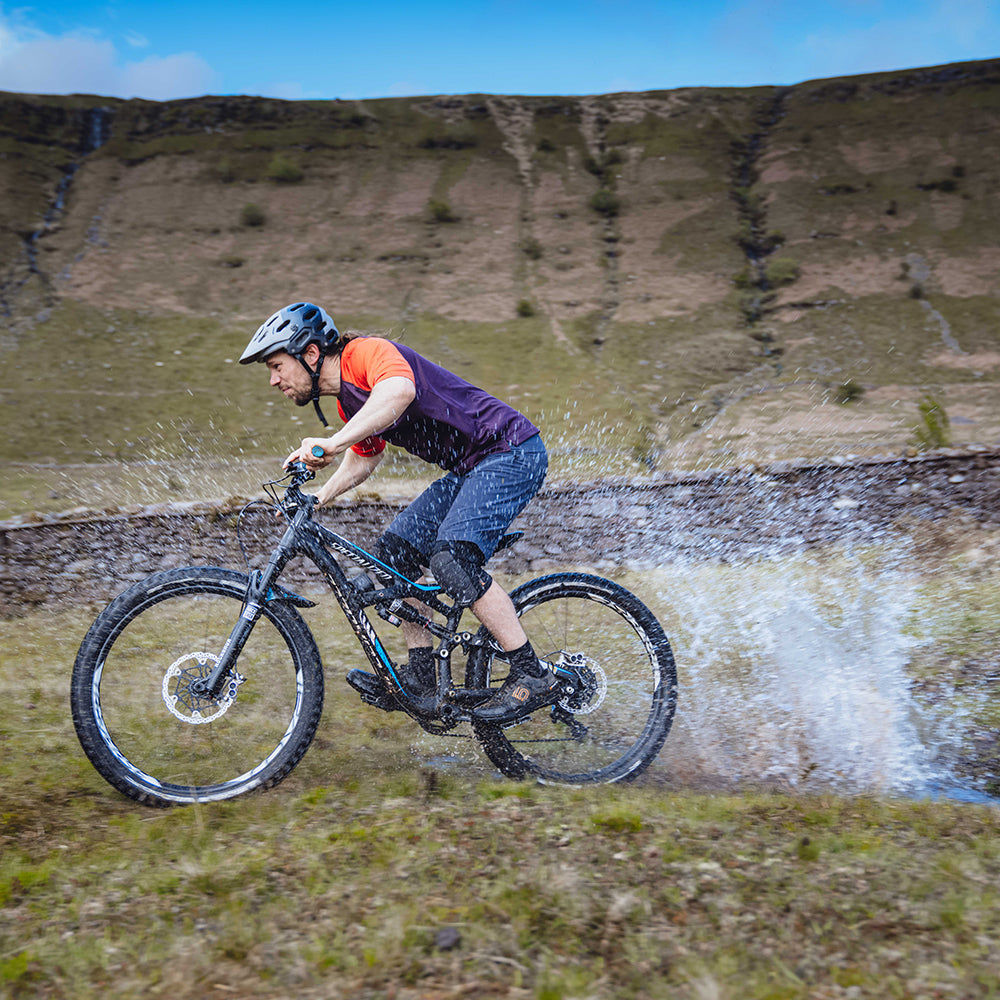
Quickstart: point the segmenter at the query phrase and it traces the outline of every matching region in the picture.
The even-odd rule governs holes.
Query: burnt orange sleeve
[[[391,341],[376,337],[363,337],[349,341],[343,350],[341,364],[341,378],[346,379],[367,393],[381,380],[389,377],[402,376],[415,383],[413,369]]]

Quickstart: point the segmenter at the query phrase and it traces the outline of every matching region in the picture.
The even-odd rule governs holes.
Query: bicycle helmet
[[[336,351],[340,345],[340,335],[331,317],[321,308],[311,303],[300,302],[286,306],[269,317],[256,331],[239,360],[243,364],[265,361],[272,354],[283,350],[299,361],[309,374],[312,382],[311,400],[320,421],[324,427],[330,427],[319,405],[319,385],[320,371],[326,356]],[[305,362],[303,355],[309,343],[317,343],[320,353],[315,371]]]
[[[300,357],[310,342],[316,342],[324,355],[333,351],[339,343],[340,335],[331,317],[321,308],[310,303],[297,303],[285,307],[272,315],[259,327],[239,359],[241,364],[260,362],[279,350],[283,350],[295,357]]]

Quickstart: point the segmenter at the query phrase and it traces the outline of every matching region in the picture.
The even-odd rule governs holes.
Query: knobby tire
[[[546,782],[575,784],[629,781],[643,772],[660,751],[669,732],[676,707],[677,689],[676,669],[670,644],[655,616],[636,596],[614,582],[586,574],[558,573],[532,580],[515,589],[510,595],[529,640],[542,660],[555,661],[563,652],[583,656],[597,684],[587,705],[540,709],[518,725],[506,727],[474,720],[473,730],[489,759],[507,776],[520,779],[531,776]],[[470,659],[468,685],[475,687],[498,686],[506,676],[508,664],[487,654]]]
[[[235,667],[245,680],[237,686],[234,700],[221,712],[219,703],[197,699],[185,687],[191,679],[209,671],[241,613],[247,586],[247,576],[221,568],[193,567],[160,572],[128,588],[98,616],[81,645],[73,670],[71,693],[73,720],[83,749],[98,772],[116,789],[145,805],[160,806],[222,800],[276,785],[293,770],[311,743],[322,712],[324,685],[319,653],[309,628],[293,606],[268,600]]]

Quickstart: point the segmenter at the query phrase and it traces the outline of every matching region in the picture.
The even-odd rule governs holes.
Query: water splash
[[[970,709],[942,696],[930,703],[916,696],[909,666],[919,643],[909,625],[920,607],[919,578],[900,569],[868,564],[872,555],[841,553],[834,557],[801,556],[726,567],[687,567],[666,573],[674,578],[661,588],[660,599],[672,609],[663,613],[680,666],[682,698],[669,755],[671,771],[684,783],[730,787],[759,784],[805,791],[894,794],[918,797],[945,795],[981,801],[990,800],[956,778],[952,768]]]

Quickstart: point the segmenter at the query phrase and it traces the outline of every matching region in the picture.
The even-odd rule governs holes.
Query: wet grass
[[[8,734],[0,806],[0,983],[15,997],[169,995],[320,996],[751,997],[991,995],[997,988],[999,911],[993,886],[1000,872],[997,810],[951,804],[776,794],[696,795],[654,787],[562,789],[503,783],[471,766],[446,772],[408,757],[396,734],[364,718],[361,733],[340,714],[338,728],[327,727],[295,777],[268,794],[207,808],[146,811],[117,797],[78,761],[65,725],[50,717],[44,754],[22,734]],[[29,776],[9,761],[34,746]]]
[[[738,795],[698,790],[734,780],[718,764],[717,748],[753,751],[740,726],[759,736],[815,684],[821,662],[846,685],[852,674],[840,654],[866,648],[884,695],[886,650],[906,653],[912,701],[946,695],[995,649],[999,582],[991,561],[997,538],[954,526],[893,549],[835,550],[780,560],[614,572],[656,610],[671,634],[681,667],[681,704],[676,727],[654,768],[634,786],[566,789],[503,781],[468,740],[426,736],[404,717],[361,707],[339,677],[359,660],[352,638],[324,606],[306,612],[327,668],[328,702],[314,745],[289,780],[267,793],[210,807],[156,811],[131,804],[105,785],[82,756],[69,718],[68,677],[76,647],[96,607],[32,613],[0,621],[0,993],[14,997],[171,995],[423,997],[429,996],[743,998],[991,996],[1000,992],[1000,907],[994,887],[1000,874],[1000,815],[994,807],[876,795],[877,784],[842,796],[796,774],[742,781]],[[803,639],[793,653],[802,671],[783,674],[768,635],[789,634],[788,591],[809,611],[799,636],[826,637],[818,651]],[[797,735],[788,727],[773,734],[772,762]],[[872,646],[879,631],[893,630],[899,645]],[[891,718],[873,721],[870,750]],[[979,724],[986,725],[990,699],[979,698]],[[820,761],[828,782],[839,761]]]

